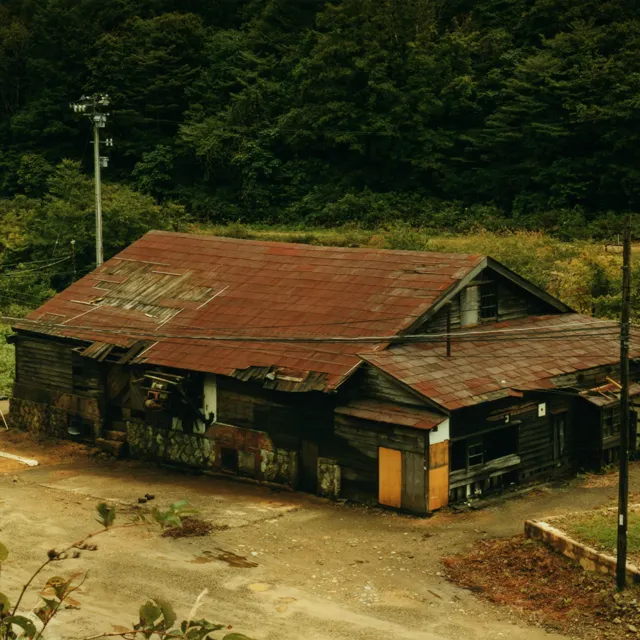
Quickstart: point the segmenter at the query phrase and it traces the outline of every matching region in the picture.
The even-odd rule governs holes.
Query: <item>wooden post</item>
[[[627,541],[628,513],[628,474],[630,416],[629,407],[629,356],[630,322],[631,259],[631,241],[630,216],[626,216],[625,220],[623,250],[622,309],[621,313],[620,352],[621,389],[620,394],[620,442],[619,465],[619,485],[617,547],[616,582],[618,591],[624,590],[626,586]]]

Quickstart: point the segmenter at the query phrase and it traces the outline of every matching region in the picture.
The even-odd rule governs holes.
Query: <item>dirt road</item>
[[[469,513],[442,512],[426,520],[360,506],[333,504],[305,494],[292,494],[223,479],[194,477],[135,462],[107,462],[85,457],[77,451],[56,458],[54,444],[39,452],[49,463],[30,469],[8,469],[0,459],[0,539],[11,548],[11,557],[2,574],[3,590],[13,594],[50,548],[69,543],[95,528],[92,511],[98,500],[112,500],[122,510],[121,522],[135,509],[138,497],[151,492],[160,507],[185,498],[200,510],[202,517],[229,528],[203,538],[173,539],[160,537],[156,529],[144,527],[111,532],[98,539],[99,550],[56,566],[48,576],[86,569],[91,573],[80,594],[81,609],[63,611],[52,630],[52,637],[75,638],[110,630],[112,624],[131,624],[145,596],[161,595],[173,601],[180,614],[186,615],[198,594],[206,588],[209,592],[201,613],[260,640],[319,639],[356,640],[492,640],[496,638],[538,640],[562,637],[529,626],[447,582],[442,576],[441,557],[459,551],[478,538],[520,533],[523,519],[602,503],[615,495],[615,484],[608,478],[543,489]],[[17,450],[37,459],[38,451],[0,434],[0,450]],[[640,489],[640,466],[632,467],[632,486]],[[244,558],[249,562],[235,562],[234,557]],[[30,604],[37,599],[33,589]]]

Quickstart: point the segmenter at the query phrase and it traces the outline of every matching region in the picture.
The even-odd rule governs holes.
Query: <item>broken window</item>
[[[498,315],[498,297],[497,284],[492,282],[485,283],[480,286],[480,313],[479,315],[481,320],[487,320],[496,319]]]
[[[606,438],[619,434],[620,430],[620,407],[618,405],[612,407],[603,409],[603,437]]]
[[[238,451],[234,449],[222,447],[220,451],[220,462],[222,471],[237,474],[239,466],[239,460]]]

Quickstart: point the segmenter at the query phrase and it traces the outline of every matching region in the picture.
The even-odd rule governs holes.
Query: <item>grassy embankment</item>
[[[610,508],[573,514],[563,519],[559,527],[578,540],[591,546],[614,556],[616,555],[617,533],[617,512],[616,508]],[[628,524],[628,552],[637,559],[640,555],[640,513],[634,509],[630,509]]]

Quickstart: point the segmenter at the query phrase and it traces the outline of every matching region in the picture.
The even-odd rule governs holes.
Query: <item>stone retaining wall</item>
[[[209,428],[205,434],[186,433],[179,427],[166,429],[135,421],[128,421],[127,426],[129,449],[132,457],[159,462],[168,462],[188,467],[209,470],[221,470],[222,464],[221,449],[236,451],[238,458],[238,475],[262,481],[277,483],[295,487],[298,479],[298,452],[275,448],[267,433],[225,425],[215,425]]]
[[[160,429],[143,423],[131,421],[127,423],[127,429],[129,448],[131,455],[136,458],[154,461],[165,461],[192,467],[210,469],[215,466],[216,454],[214,441],[197,434],[187,434],[177,430]]]
[[[61,438],[68,437],[69,417],[66,411],[49,405],[13,397],[10,401],[10,410],[9,419],[13,427],[37,435],[43,435]]]
[[[616,572],[616,558],[610,555],[602,553],[573,539],[562,531],[545,522],[529,520],[525,522],[525,537],[540,540],[555,550],[579,563],[584,569],[614,576]],[[627,563],[627,578],[635,583],[640,583],[640,569],[632,563]]]

